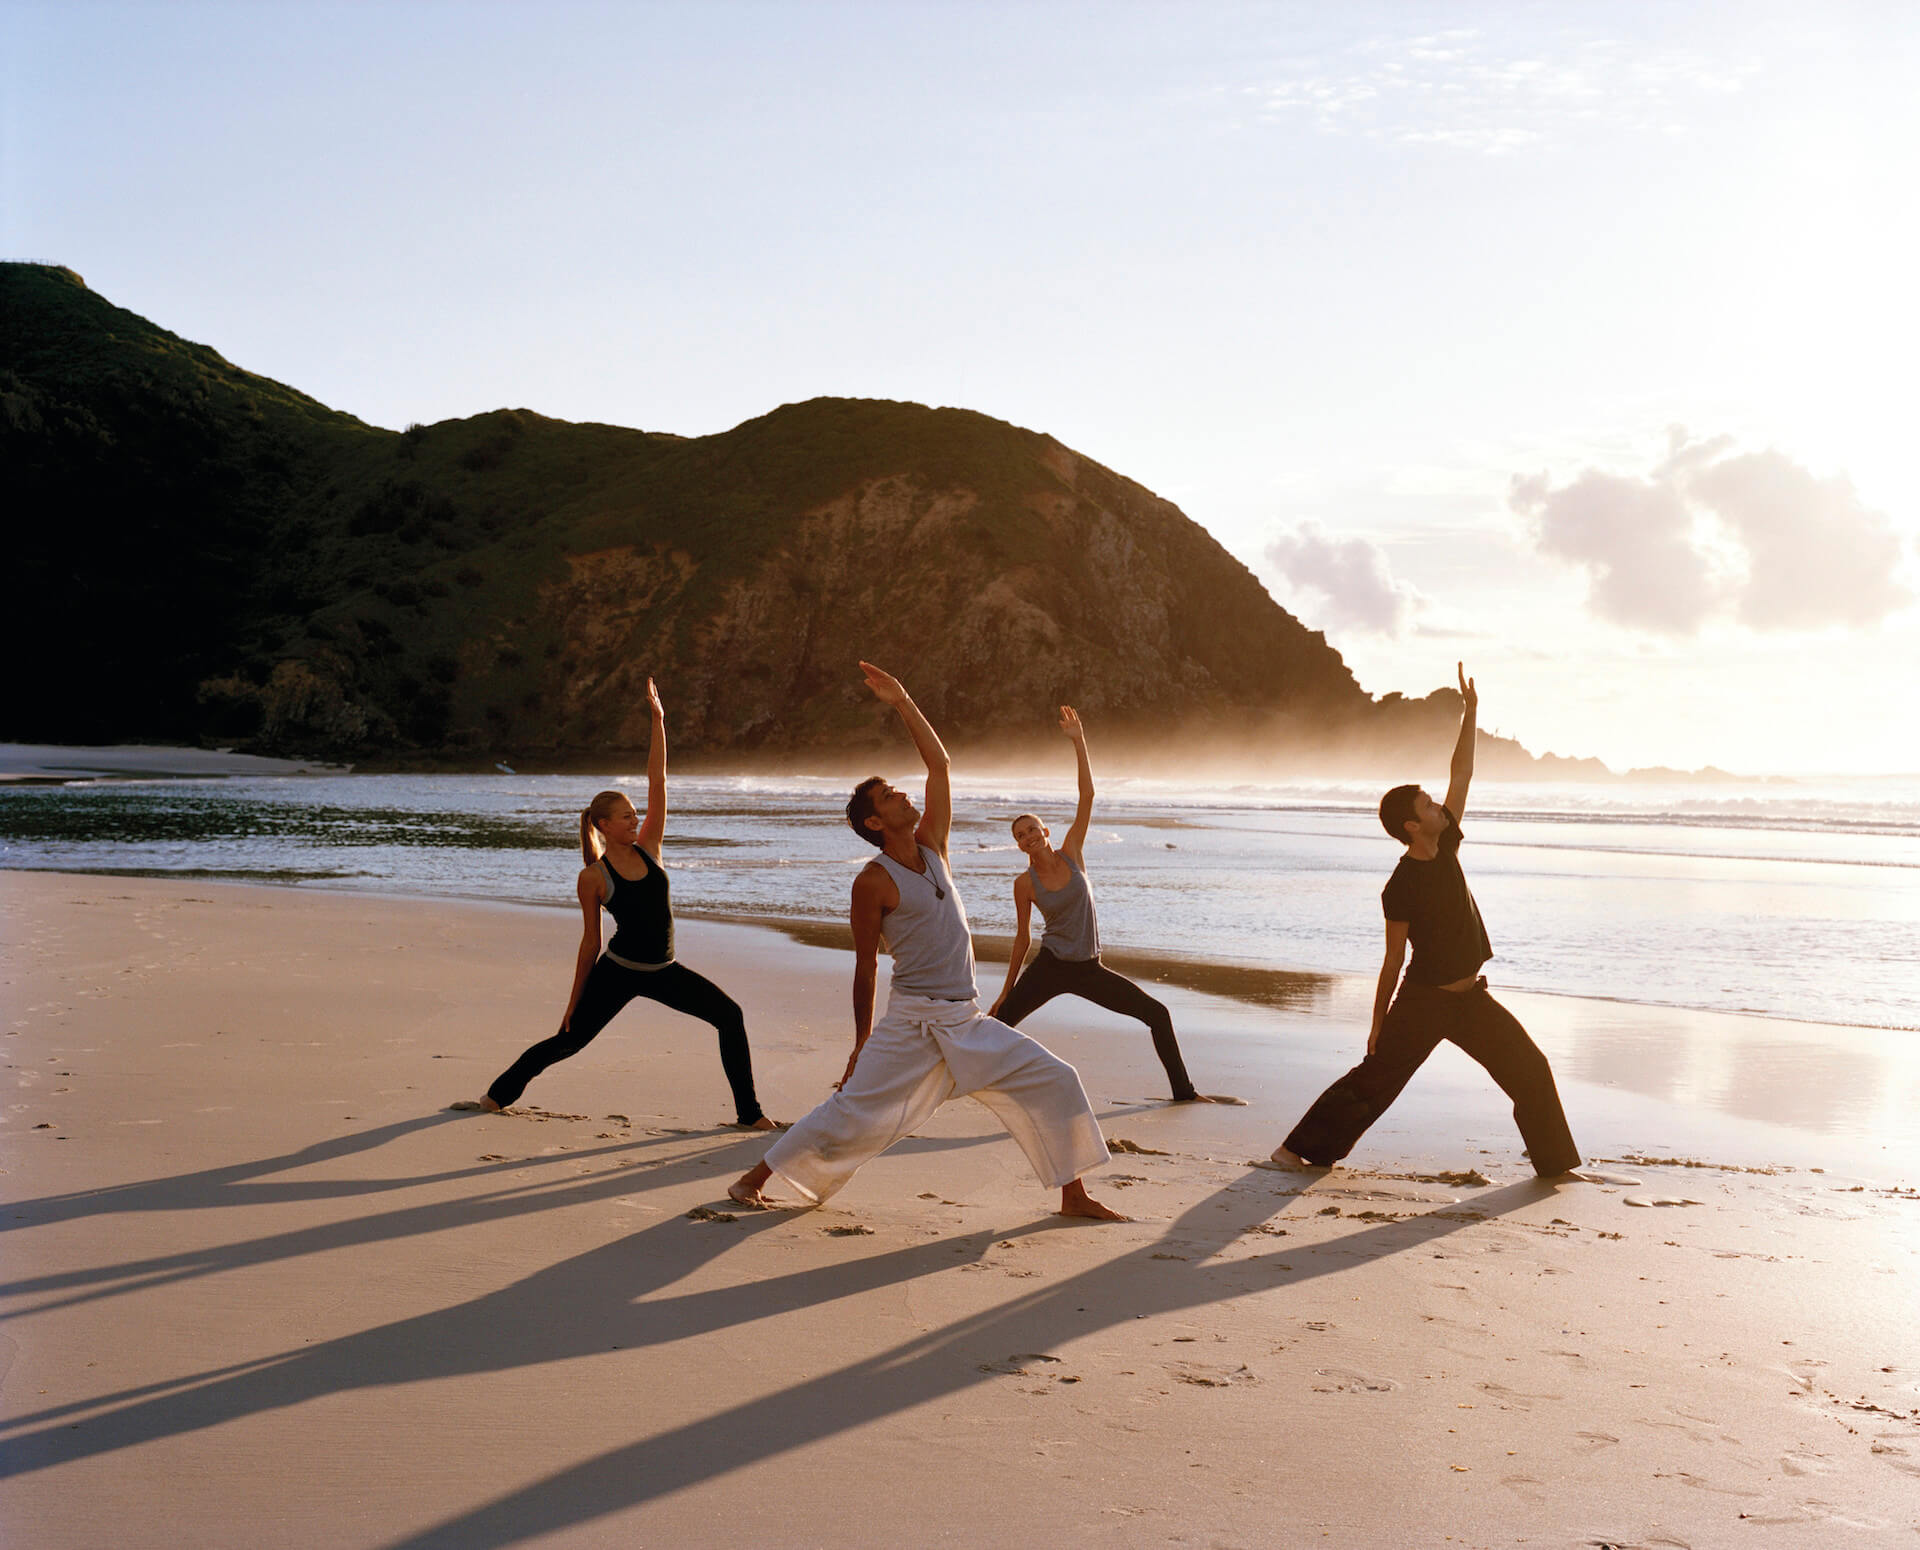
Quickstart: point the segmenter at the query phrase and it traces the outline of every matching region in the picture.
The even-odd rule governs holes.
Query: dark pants
[[[996,1016],[1007,1025],[1017,1027],[1021,1020],[1055,997],[1064,993],[1078,996],[1104,1008],[1145,1023],[1151,1032],[1156,1054],[1165,1069],[1175,1100],[1189,1100],[1197,1096],[1181,1057],[1169,1010],[1131,981],[1106,967],[1099,959],[1066,962],[1043,946],[1023,971]]]
[[[641,996],[711,1024],[718,1031],[721,1059],[741,1124],[752,1124],[763,1114],[755,1096],[750,1054],[741,1008],[712,982],[675,962],[656,970],[631,970],[603,956],[592,966],[567,1028],[527,1049],[490,1087],[487,1094],[504,1108],[518,1100],[531,1080],[552,1065],[581,1051],[631,1000]]]
[[[1475,988],[1457,993],[1404,982],[1384,1019],[1376,1050],[1324,1091],[1286,1139],[1286,1148],[1315,1165],[1330,1166],[1347,1155],[1360,1137],[1389,1107],[1442,1039],[1451,1041],[1482,1065],[1514,1103],[1514,1117],[1537,1175],[1550,1175],[1576,1167],[1581,1161],[1566,1120],[1549,1063],[1515,1017],[1490,996],[1483,978]]]

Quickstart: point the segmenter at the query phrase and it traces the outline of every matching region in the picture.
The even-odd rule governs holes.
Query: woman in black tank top
[[[749,1047],[740,1007],[717,986],[676,961],[668,875],[658,859],[664,830],[666,753],[663,706],[651,678],[647,686],[652,721],[649,761],[649,804],[644,820],[620,790],[601,791],[581,814],[580,825],[584,865],[576,885],[584,924],[571,993],[557,1033],[527,1049],[491,1086],[483,1099],[458,1101],[450,1107],[495,1112],[517,1101],[531,1080],[552,1065],[581,1051],[633,998],[649,999],[713,1025],[718,1035],[722,1065],[732,1092],[739,1127],[764,1130],[778,1128],[763,1113],[755,1096]],[[603,952],[601,910],[614,916],[616,931]]]

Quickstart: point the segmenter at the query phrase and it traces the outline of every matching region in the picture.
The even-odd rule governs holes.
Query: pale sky
[[[1920,10],[1910,5],[975,3],[388,4],[0,4],[0,256],[69,264],[107,298],[368,421],[393,427],[503,407],[699,435],[821,393],[961,405],[1046,432],[1177,502],[1343,653],[1369,691],[1425,693],[1464,655],[1483,692],[1483,722],[1544,751],[1755,772],[1920,770],[1909,692],[1920,665],[1920,483],[1912,424],[1920,265]]]

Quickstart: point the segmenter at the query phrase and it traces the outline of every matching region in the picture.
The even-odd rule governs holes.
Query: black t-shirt
[[[1401,859],[1381,895],[1385,919],[1408,923],[1413,955],[1406,977],[1409,982],[1425,985],[1448,985],[1475,974],[1493,954],[1484,926],[1457,857],[1463,833],[1449,810],[1449,825],[1438,838],[1438,853],[1432,860],[1420,860],[1409,854]]]

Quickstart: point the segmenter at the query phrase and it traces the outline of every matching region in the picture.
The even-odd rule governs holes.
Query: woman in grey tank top
[[[1005,985],[991,1014],[1012,1027],[1057,995],[1071,994],[1148,1025],[1156,1052],[1165,1070],[1174,1102],[1242,1103],[1235,1098],[1197,1093],[1186,1071],[1168,1008],[1137,985],[1101,963],[1096,911],[1083,857],[1095,793],[1084,729],[1071,706],[1061,706],[1060,728],[1074,744],[1078,773],[1078,804],[1074,820],[1060,849],[1052,847],[1049,828],[1034,814],[1022,814],[1011,823],[1015,842],[1029,859],[1029,868],[1015,880],[1016,932]],[[1039,952],[1021,971],[1030,942],[1029,919],[1037,903],[1045,924]]]

